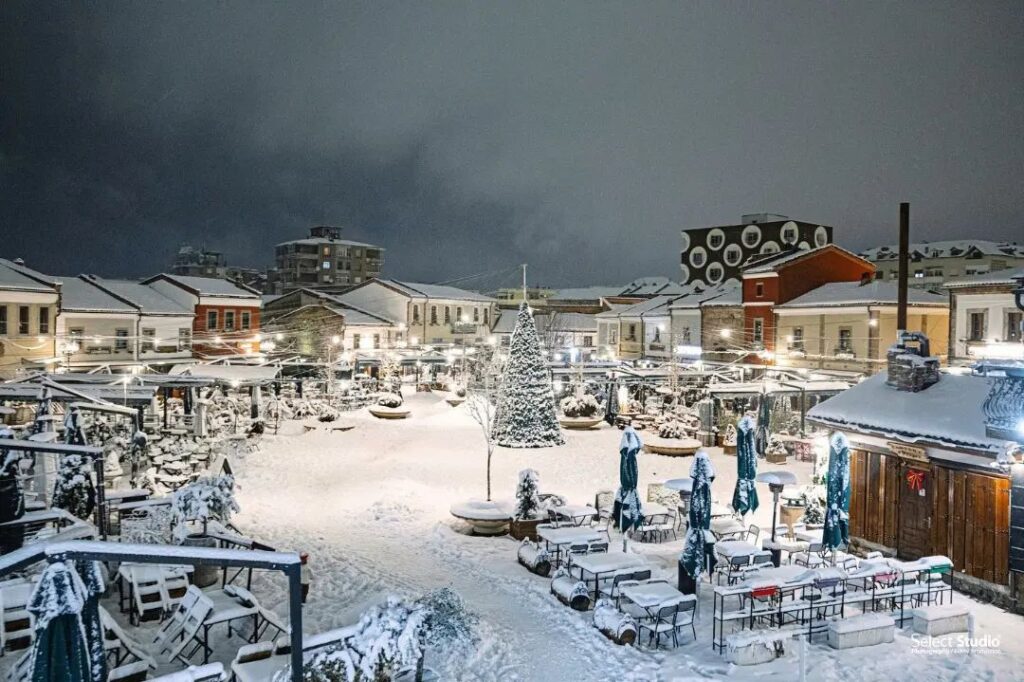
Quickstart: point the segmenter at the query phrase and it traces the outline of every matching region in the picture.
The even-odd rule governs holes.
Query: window
[[[755,285],[755,293],[756,297],[760,298],[764,296],[764,283],[759,281]]]
[[[1004,336],[1006,341],[1010,341],[1019,342],[1022,337],[1022,312],[1016,311],[1008,311],[1006,315],[1006,328]]]
[[[968,341],[980,341],[984,340],[986,332],[986,313],[983,311],[973,311],[968,313]]]
[[[636,324],[629,324],[627,327],[627,341],[636,341]]]
[[[659,343],[661,339],[660,335],[661,331],[660,327],[655,327],[654,335],[653,340],[654,343]]]
[[[412,305],[412,324],[419,324],[420,320],[420,316],[419,309],[418,305]]]
[[[593,347],[593,337],[590,335],[583,335],[583,341],[582,345],[585,347]]]
[[[329,246],[325,246],[324,248],[323,246],[323,255],[325,256],[329,256],[330,254],[330,248]]]
[[[753,341],[756,343],[763,343],[764,339],[764,318],[755,318],[753,321]]]
[[[39,334],[48,334],[50,330],[50,307],[44,306],[39,308]]]
[[[207,321],[206,326],[208,330],[213,330],[217,328],[218,324],[218,312],[215,310],[211,310],[207,312]]]
[[[353,349],[359,349],[361,345],[361,334],[355,333],[353,336]]]
[[[489,309],[485,308],[483,311],[483,324],[489,326]]]
[[[710,283],[718,283],[722,279],[724,272],[720,264],[714,263],[707,268],[707,281]]]
[[[235,311],[229,310],[224,312],[224,329],[227,331],[233,331],[235,327]]]
[[[128,351],[128,340],[129,330],[125,328],[119,328],[115,330],[115,351]]]
[[[717,250],[723,245],[724,241],[724,234],[720,231],[712,231],[708,236],[708,246],[713,249]]]
[[[898,271],[894,270],[889,272],[889,279],[892,280],[896,280],[898,277]]]
[[[331,266],[331,262],[329,261],[324,261],[321,266],[323,270],[330,270]]]
[[[19,306],[19,320],[18,331],[19,335],[28,335],[30,332],[29,324],[30,316],[30,310],[28,306]]]
[[[451,311],[450,306],[444,306],[444,324],[451,324]]]
[[[473,310],[473,322],[475,323],[479,323],[480,315],[480,313],[479,308],[474,307]]]
[[[178,328],[178,350],[186,350],[191,348],[192,342],[192,330],[189,328]]]
[[[141,331],[142,335],[141,352],[151,352],[155,350],[155,337],[156,333],[155,328],[143,328]]]
[[[379,349],[380,347],[380,335],[381,334],[377,333],[373,335],[373,348],[375,349]]]
[[[735,266],[739,264],[742,258],[743,253],[741,247],[734,243],[729,245],[728,245],[723,253],[723,257],[727,265],[731,266]]]
[[[0,305],[0,336],[6,336],[8,332],[8,317],[7,319],[8,310],[6,305]]]
[[[456,308],[456,321],[458,322],[462,322],[463,320],[463,310],[461,306],[460,306]]]
[[[839,338],[838,351],[843,352],[852,352],[852,328],[848,327],[842,327],[838,329]]]
[[[923,278],[925,275],[924,270],[918,269],[919,270],[915,270],[913,274],[914,278]]]
[[[84,327],[75,327],[69,329],[69,337],[73,340],[78,340],[83,338],[85,333]]]
[[[925,269],[925,277],[943,277],[943,267],[929,267]]]
[[[241,329],[245,330],[249,330],[251,326],[251,311],[241,311]]]
[[[761,229],[756,225],[748,225],[743,230],[741,238],[743,244],[749,248],[754,248],[760,243],[761,237]]]
[[[612,326],[609,330],[609,345],[616,345],[618,342],[618,332],[617,327]]]
[[[791,226],[785,226],[782,231],[781,236],[783,243],[792,244],[796,242],[798,237],[798,232],[795,226],[789,225]]]
[[[430,325],[437,325],[438,323],[437,311],[437,307],[432,305],[430,309]]]
[[[803,327],[794,327],[792,331],[792,341],[791,348],[798,350],[804,350],[804,331]]]
[[[691,255],[691,264],[696,268],[702,267],[705,261],[705,253],[702,251],[695,251]]]

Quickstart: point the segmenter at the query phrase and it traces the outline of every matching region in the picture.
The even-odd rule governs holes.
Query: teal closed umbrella
[[[57,562],[47,566],[33,592],[27,608],[35,618],[35,636],[31,653],[32,667],[31,682],[90,682],[93,678],[91,673],[88,647],[81,617],[86,597],[82,581],[71,567],[65,562]]]
[[[99,612],[99,601],[105,589],[103,574],[99,562],[79,560],[74,563],[76,571],[82,581],[85,591],[85,598],[81,616],[82,625],[85,633],[90,662],[91,678],[92,682],[105,682],[107,677],[107,665],[104,647],[104,634]]]
[[[847,438],[841,433],[836,433],[830,441],[826,494],[826,508],[823,533],[823,543],[826,548],[833,550],[849,543],[849,514],[850,490],[849,445]]]
[[[733,509],[741,515],[755,511],[760,506],[755,485],[755,478],[757,473],[756,456],[754,449],[754,434],[755,428],[753,420],[748,416],[744,416],[737,425],[737,480],[732,503]]]
[[[637,493],[638,477],[637,455],[642,447],[640,439],[634,428],[630,426],[625,429],[620,442],[620,485],[613,507],[613,516],[622,533],[641,524],[643,517],[639,498]]]
[[[758,457],[764,458],[768,449],[770,420],[771,415],[770,406],[770,399],[767,393],[762,393],[758,407],[757,420],[757,426],[755,438],[755,446]]]
[[[696,455],[690,470],[690,475],[693,482],[689,513],[689,524],[686,535],[684,548],[680,560],[683,568],[694,580],[698,579],[705,569],[713,570],[715,561],[707,540],[711,537],[710,528],[712,499],[710,487],[715,475],[713,467],[705,451],[699,450]]]

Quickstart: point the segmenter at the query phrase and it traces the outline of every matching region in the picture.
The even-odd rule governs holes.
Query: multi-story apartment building
[[[339,295],[339,299],[377,316],[395,321],[400,330],[407,331],[408,346],[431,345],[463,345],[485,342],[490,334],[490,328],[497,311],[497,299],[474,292],[444,285],[404,282],[388,279],[373,279],[354,287]]]
[[[0,378],[10,378],[26,368],[43,369],[43,361],[54,358],[56,343],[56,327],[55,320],[59,307],[61,284],[59,280],[42,274],[24,266],[23,262],[0,259]]]
[[[1024,246],[1013,243],[971,239],[915,243],[909,245],[909,261],[908,286],[941,291],[944,282],[954,278],[974,276],[1011,268],[1024,267]],[[876,266],[877,279],[895,282],[898,276],[898,246],[875,247],[859,254]]]
[[[228,280],[221,279],[160,274],[143,281],[148,286],[194,312],[192,331],[192,347],[197,356],[229,355],[246,355],[258,352],[260,348],[261,298],[259,292]]]
[[[230,279],[252,288],[263,290],[267,283],[267,273],[259,269],[236,266],[229,266],[223,253],[209,250],[203,247],[197,249],[188,244],[180,247],[170,270],[170,274],[187,276]]]
[[[327,226],[318,226],[310,229],[310,237],[281,243],[275,247],[275,267],[268,272],[268,293],[285,293],[298,288],[319,288],[342,289],[351,285],[357,285],[379,276],[383,265],[383,248],[371,244],[341,239],[341,228]]]
[[[789,301],[774,306],[775,322],[775,364],[782,366],[848,371],[872,374],[885,367],[887,349],[897,341],[897,286],[891,282],[873,281],[864,283],[850,281],[827,283]],[[907,322],[909,330],[923,332],[929,337],[931,354],[943,358],[947,353],[949,304],[945,297],[920,290],[909,290],[908,295]]]
[[[1024,359],[1024,313],[1016,306],[1014,291],[1021,286],[1024,279],[1024,266],[985,274],[953,279],[944,284],[949,296],[950,316],[949,320],[950,364],[972,362],[982,359]]]
[[[793,248],[805,250],[824,246],[833,242],[833,227],[789,219],[785,216],[770,214],[743,215],[740,224],[688,229],[682,230],[681,269],[680,283],[687,284],[695,283],[714,286],[729,280],[740,278],[742,265],[753,256],[775,253]]]

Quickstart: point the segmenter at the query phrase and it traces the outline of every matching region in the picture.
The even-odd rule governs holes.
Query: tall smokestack
[[[898,281],[897,330],[907,331],[908,276],[909,254],[909,202],[900,202],[899,244]]]

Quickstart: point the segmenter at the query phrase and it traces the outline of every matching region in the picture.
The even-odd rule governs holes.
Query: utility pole
[[[901,201],[900,206],[899,221],[898,288],[897,319],[897,333],[907,330],[908,281],[909,259],[909,203]]]
[[[527,285],[526,272],[527,264],[525,263],[521,265],[522,269],[522,287],[524,302],[528,301],[527,300]]]

